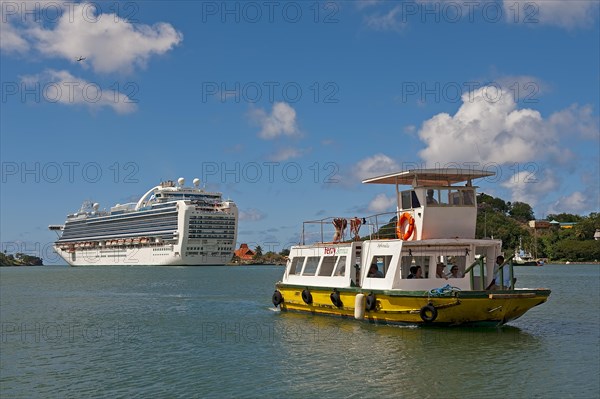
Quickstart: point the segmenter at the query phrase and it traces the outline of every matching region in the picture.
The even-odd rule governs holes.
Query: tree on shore
[[[257,260],[263,257],[262,249],[260,245],[258,245],[255,249],[255,253],[253,257],[254,260]]]
[[[6,250],[4,253],[0,253],[0,266],[40,266],[44,264],[42,258],[21,253],[11,254],[6,254]]]

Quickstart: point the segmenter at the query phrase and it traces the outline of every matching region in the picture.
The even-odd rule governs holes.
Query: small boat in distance
[[[519,248],[515,252],[513,259],[514,266],[543,266],[544,262],[543,261],[534,259],[533,255],[523,249],[521,237],[519,237]]]
[[[551,290],[542,288],[515,288],[513,274],[513,255],[499,265],[495,262],[502,253],[500,240],[474,238],[477,212],[476,189],[471,182],[475,179],[495,175],[487,171],[467,169],[416,169],[366,179],[362,183],[395,185],[397,195],[397,212],[375,215],[359,219],[338,217],[304,222],[301,244],[291,248],[285,272],[272,297],[273,304],[281,310],[338,316],[379,323],[403,323],[423,325],[502,325],[520,317],[530,309],[545,302]],[[361,241],[358,235],[361,226],[370,229],[365,240]],[[345,228],[349,224],[352,229],[351,237],[346,237]],[[325,238],[331,231],[333,240],[326,243]],[[399,185],[411,185],[410,189],[400,190]],[[307,244],[309,237],[314,241]]]

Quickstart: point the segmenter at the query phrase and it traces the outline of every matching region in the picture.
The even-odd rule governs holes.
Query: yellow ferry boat
[[[495,175],[487,171],[467,169],[418,169],[385,175],[364,180],[365,184],[390,184],[396,186],[397,212],[361,218],[328,218],[303,223],[302,244],[292,247],[282,280],[277,283],[272,299],[274,305],[282,310],[339,316],[378,323],[399,323],[441,325],[501,325],[518,318],[532,308],[546,302],[551,290],[543,288],[515,288],[512,257],[505,260],[502,256],[501,241],[492,239],[475,239],[477,208],[476,187],[471,183],[475,179]],[[361,228],[368,228],[367,239],[361,240],[358,233]],[[316,235],[321,238],[307,245],[304,238]],[[331,232],[334,240],[326,243],[324,237]],[[411,185],[409,189],[400,191],[400,185]],[[346,236],[346,226],[350,226],[350,236]]]

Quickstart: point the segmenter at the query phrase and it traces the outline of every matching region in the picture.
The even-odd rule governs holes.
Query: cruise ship
[[[165,181],[147,191],[137,202],[115,205],[108,211],[99,211],[99,204],[86,201],[78,212],[68,215],[64,225],[50,225],[49,229],[60,235],[54,246],[55,251],[71,266],[114,265],[223,265],[231,260],[236,245],[238,214],[237,205],[232,200],[223,200],[221,193],[208,192],[201,188],[199,179],[193,179],[193,187],[185,187],[185,179],[180,178],[176,181]]]

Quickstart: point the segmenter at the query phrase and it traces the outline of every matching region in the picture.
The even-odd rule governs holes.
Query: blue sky
[[[479,181],[482,191],[510,201],[530,202],[537,217],[560,212],[583,214],[599,211],[600,2],[504,1],[475,3],[444,1],[383,2],[375,1],[277,2],[108,1],[88,3],[2,1],[0,54],[2,89],[0,128],[2,169],[0,233],[3,249],[38,254],[52,262],[49,247],[55,237],[46,226],[61,223],[87,199],[100,203],[102,208],[136,199],[160,180],[199,177],[207,187],[235,200],[241,211],[238,241],[277,251],[298,241],[302,221],[329,216],[362,216],[393,210],[393,187],[360,185],[363,178],[414,167],[476,166],[498,172],[498,177]]]

